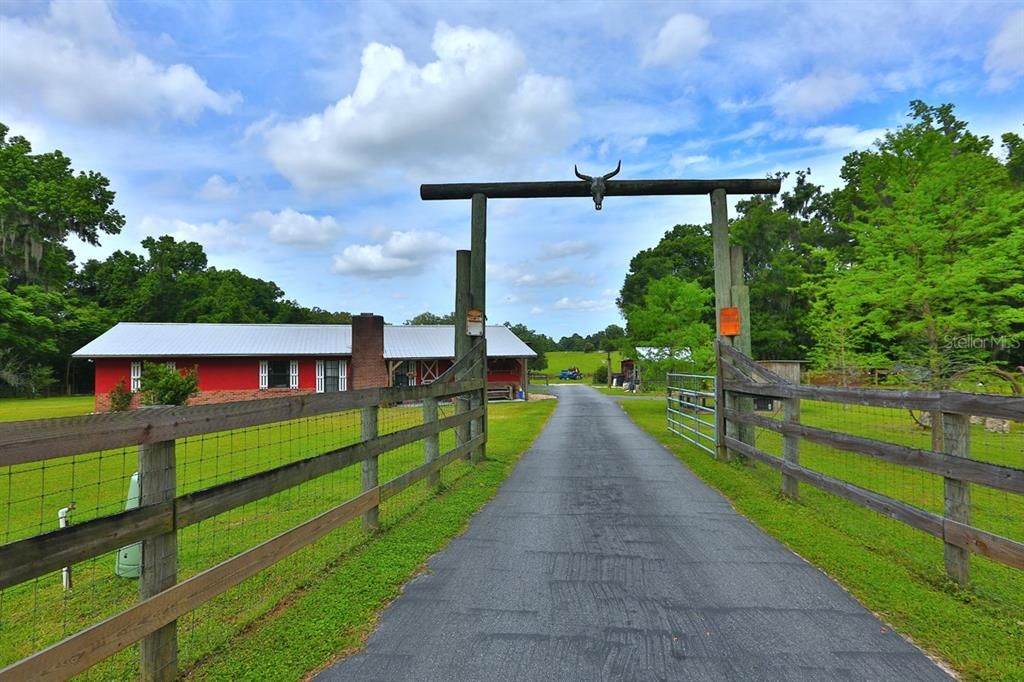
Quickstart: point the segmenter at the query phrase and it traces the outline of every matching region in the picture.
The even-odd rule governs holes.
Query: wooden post
[[[800,435],[786,433],[783,437],[783,456],[785,461],[795,465],[799,465]],[[784,423],[795,425],[800,423],[800,398],[796,397],[783,400]],[[787,474],[783,469],[781,488],[782,494],[793,499],[799,499],[799,483],[797,478]]]
[[[733,338],[733,347],[751,358],[750,310],[748,286],[734,284],[731,288],[731,297],[733,306],[738,308],[740,313],[740,334]],[[737,427],[738,439],[746,444],[753,446],[755,433],[754,426],[750,424],[742,423]],[[754,414],[754,399],[749,396],[739,396],[735,398],[736,410],[749,414]],[[737,250],[742,260],[742,247],[733,247],[733,263],[735,271],[736,257]]]
[[[732,271],[727,206],[727,196],[724,189],[715,189],[711,194],[712,229],[715,299],[716,314],[715,321],[715,335],[725,344],[732,345],[732,338],[719,335],[720,325],[720,309],[731,306]]]
[[[486,311],[486,239],[487,217],[487,197],[483,194],[473,194],[471,201],[471,242],[470,287],[472,306],[483,314],[484,332],[480,340],[485,341],[487,320]],[[485,383],[479,394],[475,394],[471,405],[484,408],[484,416],[471,422],[471,437],[482,434],[486,438],[487,402],[487,357],[485,351],[479,363],[479,376]],[[471,459],[476,462],[483,459],[486,454],[486,442],[473,450]]]
[[[716,372],[715,395],[715,445],[716,459],[728,462],[730,458],[729,451],[724,442],[726,423],[724,412],[725,405],[724,374],[722,367],[721,341],[716,339],[715,344],[715,364]]]
[[[941,413],[942,442],[946,453],[954,456],[970,458],[970,430],[969,417],[965,415],[946,413]],[[958,479],[944,478],[944,517],[969,526],[971,501],[969,483]],[[946,542],[944,552],[945,563],[947,574],[962,587],[966,587],[969,582],[970,564],[969,560],[970,554],[968,550]]]
[[[361,408],[361,416],[360,421],[361,427],[360,438],[362,442],[373,440],[378,436],[378,418],[379,406],[375,405],[368,407]],[[361,480],[363,493],[379,486],[378,456],[374,455],[362,461],[362,475]],[[379,506],[374,506],[363,513],[362,520],[363,529],[368,532],[379,530]]]
[[[140,445],[138,449],[139,471],[139,494],[140,506],[144,506],[172,501],[176,495],[176,471],[175,440]],[[176,582],[176,566],[177,560],[176,531],[172,531],[145,539],[142,544],[142,568],[139,585],[139,599],[147,599],[173,586]],[[176,620],[140,640],[140,678],[146,682],[161,682],[175,680],[177,676],[177,649]]]
[[[439,455],[439,434],[435,434],[424,437],[424,460],[427,465],[435,460]],[[438,422],[438,398],[430,397],[423,398],[423,421],[425,425]],[[441,485],[440,472],[434,472],[429,475],[427,481],[428,488],[432,489],[436,489]]]
[[[456,255],[456,286],[455,309],[455,361],[460,360],[468,354],[472,345],[472,338],[467,335],[467,312],[470,307],[470,276],[471,254],[470,250],[457,250]],[[455,428],[457,446],[468,442],[470,437],[470,429],[468,424],[463,424]],[[468,397],[464,395],[454,397],[456,414],[461,414],[469,411],[469,404]],[[466,378],[466,371],[456,373],[456,382]],[[471,455],[467,454],[467,460]]]
[[[732,306],[732,256],[729,241],[729,234],[727,196],[725,189],[719,188],[711,192],[712,231],[715,298],[715,336],[720,344],[732,346],[734,338],[720,335],[720,309]],[[723,400],[717,404],[719,408],[737,409],[736,400],[731,392],[722,391]],[[723,418],[724,435],[739,439],[738,427],[734,422]],[[730,460],[731,454],[723,447],[719,453],[721,459]],[[721,373],[719,372],[719,383],[721,383]]]

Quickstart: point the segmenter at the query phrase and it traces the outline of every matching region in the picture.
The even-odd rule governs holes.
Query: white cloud
[[[771,96],[770,100],[776,112],[783,116],[797,118],[811,118],[837,110],[856,98],[867,88],[867,82],[861,75],[846,73],[816,73],[799,80],[786,82]]]
[[[573,310],[589,312],[593,312],[607,310],[611,309],[614,305],[612,301],[606,300],[580,299],[567,297],[563,297],[555,302],[552,307],[558,310]]]
[[[986,56],[984,67],[990,77],[989,84],[993,90],[1006,90],[1019,78],[1024,75],[1024,8],[1008,15],[999,32],[990,42]]]
[[[863,130],[851,125],[833,125],[808,128],[804,133],[805,140],[817,141],[827,148],[844,149],[866,149],[871,147],[875,141],[882,138],[887,130],[883,128],[875,128]]]
[[[45,108],[69,119],[93,123],[113,123],[165,115],[188,121],[194,120],[207,109],[222,113],[228,113],[240,98],[238,94],[221,94],[210,88],[191,66],[184,64],[160,65],[134,49],[120,30],[106,3],[53,0],[45,17],[34,19],[0,16],[0,34],[3,38],[3,57],[0,61],[0,79],[4,84],[4,99],[31,113]]]
[[[565,240],[553,244],[549,246],[540,248],[541,254],[539,258],[543,260],[551,260],[565,257],[592,254],[598,251],[599,247],[596,243],[586,240]]]
[[[341,229],[336,220],[331,216],[317,217],[287,208],[279,212],[261,211],[249,216],[252,222],[268,229],[271,239],[277,243],[301,246],[319,246],[331,243],[339,236]]]
[[[687,169],[698,167],[707,166],[712,160],[708,155],[686,155],[677,153],[672,155],[669,162],[674,171],[681,172]]]
[[[543,272],[507,265],[489,265],[489,275],[500,281],[506,282],[513,287],[550,287],[578,283],[584,279],[578,272],[569,268],[559,268],[551,271]]]
[[[321,112],[298,121],[277,123],[266,128],[267,153],[278,170],[303,190],[323,190],[370,179],[385,173],[415,177],[428,171],[435,175],[454,172],[465,173],[467,167],[495,173],[495,166],[518,163],[562,148],[574,138],[577,119],[567,81],[530,72],[520,49],[509,39],[486,30],[449,26],[441,21],[436,27],[432,47],[438,59],[421,67],[409,61],[399,47],[372,43],[363,50],[360,75],[353,92]]]
[[[197,193],[200,198],[210,201],[229,201],[238,197],[239,191],[239,185],[236,183],[231,183],[227,181],[219,175],[214,175],[209,177]]]
[[[439,233],[428,231],[393,231],[382,244],[352,245],[346,247],[341,254],[334,257],[333,271],[340,274],[351,274],[379,278],[415,274],[424,270],[434,259],[434,255],[440,252],[449,252],[457,248],[453,241]]]
[[[215,222],[192,223],[181,219],[152,216],[144,216],[139,224],[139,230],[145,235],[154,237],[168,235],[179,241],[191,241],[200,243],[207,252],[220,250],[235,249],[244,246],[245,242],[242,238],[240,226],[236,223],[222,219]]]
[[[673,16],[664,24],[655,40],[645,50],[642,61],[645,66],[661,65],[684,66],[695,59],[701,50],[711,43],[711,35],[707,20],[691,14],[681,13]]]

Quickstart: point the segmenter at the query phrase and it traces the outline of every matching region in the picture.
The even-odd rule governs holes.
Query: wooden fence
[[[146,680],[169,680],[177,678],[177,619],[251,576],[281,560],[361,515],[366,529],[377,528],[379,504],[422,479],[437,486],[441,469],[458,458],[480,459],[486,442],[485,343],[482,339],[434,383],[416,387],[363,389],[344,392],[190,407],[172,407],[58,419],[0,424],[0,466],[5,467],[115,448],[139,445],[140,507],[0,546],[0,590],[137,542],[143,542],[139,601],[129,608],[1,670],[0,680],[64,680],[140,640],[141,676]],[[285,421],[354,409],[361,410],[360,442],[248,476],[176,497],[175,439]],[[177,582],[177,530],[358,463],[362,466],[362,494],[185,580]],[[405,401],[422,401],[423,424],[379,436],[376,416],[380,406]],[[389,481],[378,482],[378,456],[417,441],[424,442],[424,463]],[[457,446],[442,455],[439,451],[439,432],[455,428]],[[438,399],[456,398],[455,415],[438,419]]]
[[[858,389],[796,385],[787,382],[729,346],[720,343],[717,347],[720,376],[718,457],[743,456],[765,463],[781,472],[781,493],[796,498],[801,481],[878,512],[944,540],[946,573],[963,586],[969,581],[969,553],[975,553],[1018,569],[1024,569],[1024,544],[971,526],[970,486],[983,485],[1015,495],[1024,495],[1024,469],[970,459],[970,417],[975,416],[1024,422],[1024,398],[941,391]],[[940,515],[818,472],[800,465],[800,443],[805,441],[944,476],[944,513]],[[942,452],[899,445],[801,424],[801,399],[853,405],[930,411],[934,427],[941,431]],[[773,419],[742,408],[741,400],[753,396],[772,398],[783,402],[783,419]],[[754,446],[752,432],[757,427],[783,435],[783,457],[774,456]]]

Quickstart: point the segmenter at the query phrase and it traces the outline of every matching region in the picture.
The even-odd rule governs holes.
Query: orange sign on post
[[[720,308],[720,325],[719,334],[726,336],[739,336],[741,327],[739,308],[735,307]]]

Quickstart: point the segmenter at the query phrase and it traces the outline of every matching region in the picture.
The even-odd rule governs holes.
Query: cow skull
[[[602,176],[591,176],[585,175],[579,172],[575,164],[574,170],[577,177],[585,181],[590,183],[590,189],[595,205],[595,210],[602,210],[602,204],[606,189],[606,181],[620,172],[621,168],[621,159],[615,170]]]

